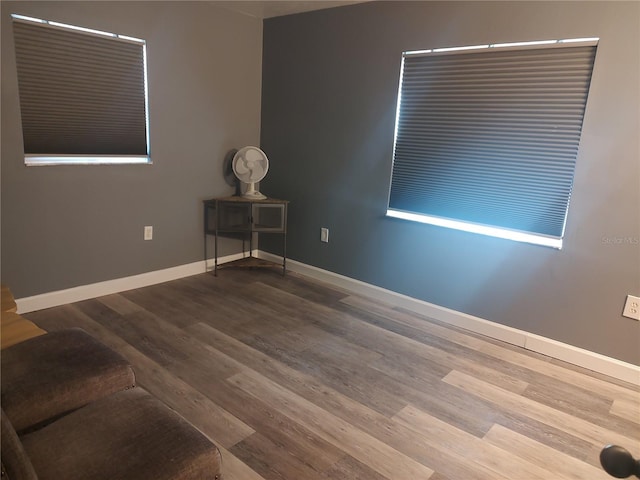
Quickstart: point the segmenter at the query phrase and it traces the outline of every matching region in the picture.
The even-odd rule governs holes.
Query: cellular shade
[[[480,50],[439,53],[404,54],[389,201],[389,209],[520,231],[562,239],[569,204],[583,119],[597,46],[568,44],[524,49],[489,48]]]
[[[110,37],[14,19],[13,25],[25,154],[64,155],[147,155],[144,42],[123,40],[117,37]]]

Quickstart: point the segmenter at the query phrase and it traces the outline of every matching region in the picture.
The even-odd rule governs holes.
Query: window
[[[397,112],[393,163],[387,216],[395,217],[560,248],[562,244],[584,114],[598,39],[573,39],[438,49],[403,53]]]
[[[135,38],[17,15],[13,15],[13,23],[25,158],[26,165],[130,163],[150,163],[148,133],[145,41]]]

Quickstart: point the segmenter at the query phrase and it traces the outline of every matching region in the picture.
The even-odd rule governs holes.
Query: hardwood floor
[[[27,314],[28,318],[47,331],[78,325],[130,359],[139,384],[184,416],[217,444],[222,451],[224,480],[408,479],[456,480],[547,479],[610,479],[599,467],[599,450],[608,443],[619,444],[640,457],[640,388],[490,339],[453,328],[368,298],[355,296],[290,273],[284,278],[273,271],[222,270],[217,277],[206,274]]]

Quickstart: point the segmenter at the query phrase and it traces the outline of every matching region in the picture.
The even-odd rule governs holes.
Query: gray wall
[[[203,259],[202,199],[233,192],[222,180],[222,159],[229,149],[259,142],[262,38],[262,21],[202,2],[1,2],[2,39],[2,171],[2,282],[8,282],[17,298],[156,270],[197,261]],[[147,40],[151,154],[154,165],[24,167],[23,149],[10,13],[18,13],[142,38]],[[154,240],[143,242],[143,225],[154,225]]]
[[[640,365],[640,323],[620,316],[626,294],[640,295],[640,187],[639,116],[640,2],[376,2],[266,20],[264,26],[263,82],[261,144],[272,162],[261,190],[267,194],[291,200],[288,246],[290,258],[430,302]],[[392,153],[395,108],[402,51],[437,47],[592,36],[601,37],[584,125],[564,246],[562,251],[385,218]],[[330,228],[330,244],[318,241],[321,226]],[[263,241],[260,248],[272,247]]]

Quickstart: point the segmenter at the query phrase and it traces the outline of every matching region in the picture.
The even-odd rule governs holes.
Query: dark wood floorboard
[[[330,479],[405,480],[609,479],[599,467],[598,453],[606,443],[619,443],[640,457],[640,388],[440,322],[291,273],[285,277],[268,270],[222,270],[217,276],[205,274],[27,314],[28,318],[47,331],[80,326],[123,355],[134,365],[138,384],[189,420],[222,449],[224,480],[323,480]]]

